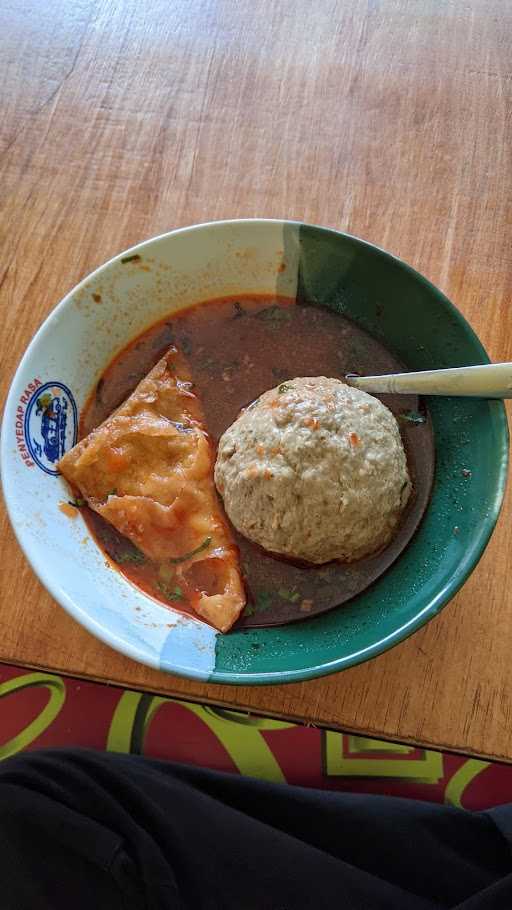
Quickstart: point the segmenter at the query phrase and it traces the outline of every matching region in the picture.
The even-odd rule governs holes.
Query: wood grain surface
[[[252,216],[289,217],[348,230],[397,253],[439,285],[465,314],[495,360],[512,360],[512,158],[512,4],[498,0],[293,0],[40,0],[14,4],[0,0],[0,275],[2,400],[23,350],[52,307],[84,275],[126,246],[177,226],[218,218]],[[4,517],[2,528],[0,660],[375,735],[512,760],[512,595],[509,580],[512,505],[509,493],[499,526],[480,565],[461,592],[435,621],[394,650],[367,664],[321,680],[281,687],[250,688],[204,685],[170,677],[134,663],[93,639],[55,604],[33,576]]]

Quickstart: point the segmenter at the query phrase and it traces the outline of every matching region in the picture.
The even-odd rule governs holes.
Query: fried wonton
[[[213,479],[214,452],[204,427],[200,402],[194,393],[186,365],[175,347],[171,348],[116,411],[65,455],[59,463],[60,472],[81,493],[88,505],[128,538],[151,560],[169,566],[177,582],[192,595],[191,602],[196,612],[221,631],[227,631],[237,619],[246,603],[238,562],[237,551],[216,495]]]

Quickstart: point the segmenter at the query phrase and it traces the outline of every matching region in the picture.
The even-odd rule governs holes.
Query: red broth
[[[172,343],[186,356],[214,446],[244,406],[285,379],[301,376],[323,375],[341,378],[349,372],[387,373],[403,368],[379,342],[341,315],[322,307],[304,305],[287,298],[251,295],[213,300],[175,313],[142,333],[110,363],[87,402],[80,421],[81,438],[103,421],[132,391]],[[270,555],[235,532],[249,602],[241,622],[245,625],[264,625],[285,622],[324,611],[357,594],[387,568],[411,536],[419,519],[398,549],[390,543],[388,559],[378,554],[350,565],[334,563],[318,567],[299,565]],[[131,582],[168,606],[158,585],[161,567],[144,558],[143,562],[131,544],[91,509],[82,510],[91,532],[112,561]],[[431,428],[425,412],[415,420],[400,421],[416,495],[426,506],[432,476],[419,451],[432,444]],[[380,396],[399,418],[418,408],[418,401],[399,396]],[[193,612],[193,600],[172,603],[177,610]]]

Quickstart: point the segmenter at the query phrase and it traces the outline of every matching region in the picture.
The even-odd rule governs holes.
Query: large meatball
[[[395,417],[379,400],[336,379],[321,377],[292,379],[267,392],[245,409],[221,437],[215,469],[215,481],[229,517],[234,525],[243,535],[272,552],[313,563],[322,563],[336,559],[351,561],[372,553],[390,541],[411,491],[406,458]]]

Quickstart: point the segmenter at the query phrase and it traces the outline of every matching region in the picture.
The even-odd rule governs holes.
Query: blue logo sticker
[[[62,382],[46,382],[34,392],[27,405],[24,420],[24,432],[26,445],[34,461],[41,470],[50,475],[58,476],[57,463],[67,450],[74,446],[77,440],[78,428],[78,417],[77,408],[72,393]]]

